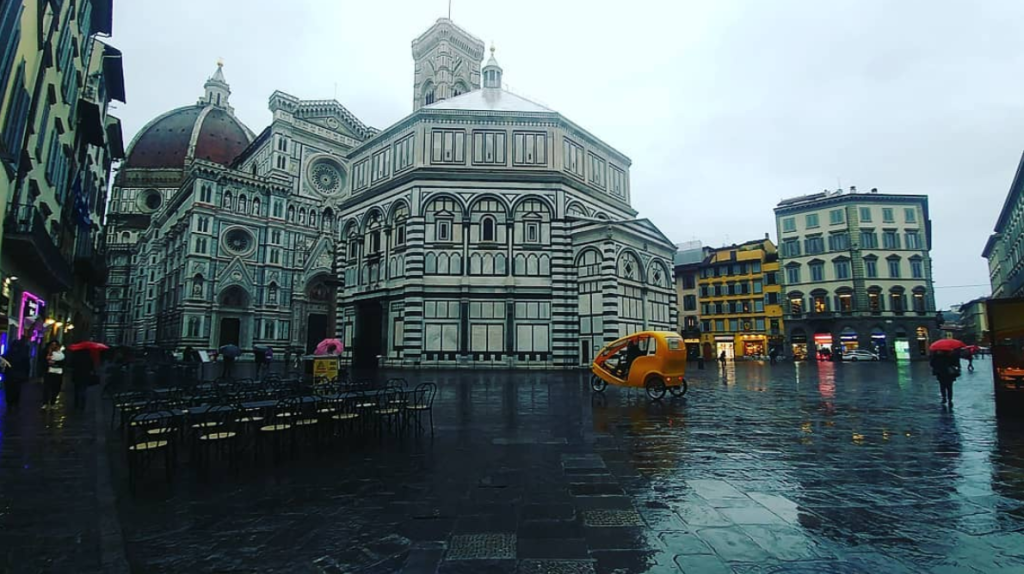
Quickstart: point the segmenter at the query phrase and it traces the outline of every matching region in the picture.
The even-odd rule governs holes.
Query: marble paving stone
[[[450,561],[459,560],[497,560],[514,559],[516,555],[516,539],[514,534],[494,533],[485,534],[461,534],[453,535],[450,541],[448,550],[444,559]]]
[[[519,565],[518,574],[595,574],[594,562],[590,560],[522,560]]]
[[[642,519],[635,509],[626,509],[622,510],[612,509],[596,509],[583,511],[583,519],[584,525],[592,527],[608,527],[639,526],[643,525]]]

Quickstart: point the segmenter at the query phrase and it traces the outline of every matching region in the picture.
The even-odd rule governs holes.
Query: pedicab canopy
[[[668,386],[679,385],[685,373],[686,359],[686,351],[683,339],[679,334],[667,331],[642,331],[624,337],[610,343],[599,351],[592,365],[592,372],[612,385],[643,387],[646,381],[653,376],[663,379]]]

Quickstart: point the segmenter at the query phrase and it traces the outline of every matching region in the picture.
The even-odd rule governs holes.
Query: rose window
[[[235,228],[226,233],[224,239],[226,248],[230,251],[236,253],[245,253],[251,250],[254,243],[252,235],[248,232],[239,228]]]
[[[319,160],[312,165],[309,172],[311,183],[314,188],[321,193],[326,194],[332,194],[338,192],[341,188],[344,182],[344,172],[342,168],[334,162],[329,160]]]

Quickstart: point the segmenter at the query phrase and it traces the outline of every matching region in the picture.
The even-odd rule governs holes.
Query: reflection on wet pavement
[[[279,468],[246,466],[239,478],[226,474],[203,483],[185,473],[170,492],[155,478],[136,499],[120,492],[119,508],[129,561],[138,571],[441,572],[841,572],[1024,572],[1024,426],[995,422],[989,363],[978,361],[978,370],[957,382],[955,410],[944,409],[926,364],[729,364],[724,381],[719,370],[692,371],[688,397],[651,403],[643,393],[614,388],[593,396],[582,373],[406,372],[410,382],[435,381],[440,389],[435,405],[436,435],[352,446],[319,456],[310,453]],[[123,466],[117,458],[114,479],[123,491]]]

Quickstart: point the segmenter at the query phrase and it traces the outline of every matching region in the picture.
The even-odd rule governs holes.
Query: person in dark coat
[[[969,349],[965,349],[963,352],[963,356],[968,362],[968,372],[974,372],[974,367],[973,363],[974,359],[974,353]]]
[[[4,387],[6,402],[9,410],[17,410],[20,402],[22,387],[29,378],[31,370],[31,350],[29,334],[25,333],[21,338],[11,343],[4,358],[10,366],[4,371]]]
[[[69,361],[72,374],[72,379],[74,390],[74,406],[76,410],[84,410],[86,405],[87,389],[97,377],[96,365],[90,352],[86,350],[80,350],[71,352]]]
[[[953,382],[957,379],[960,374],[960,363],[958,355],[954,353],[938,351],[933,353],[930,359],[930,363],[933,373],[939,381],[942,398],[942,402],[951,406],[953,405]]]

